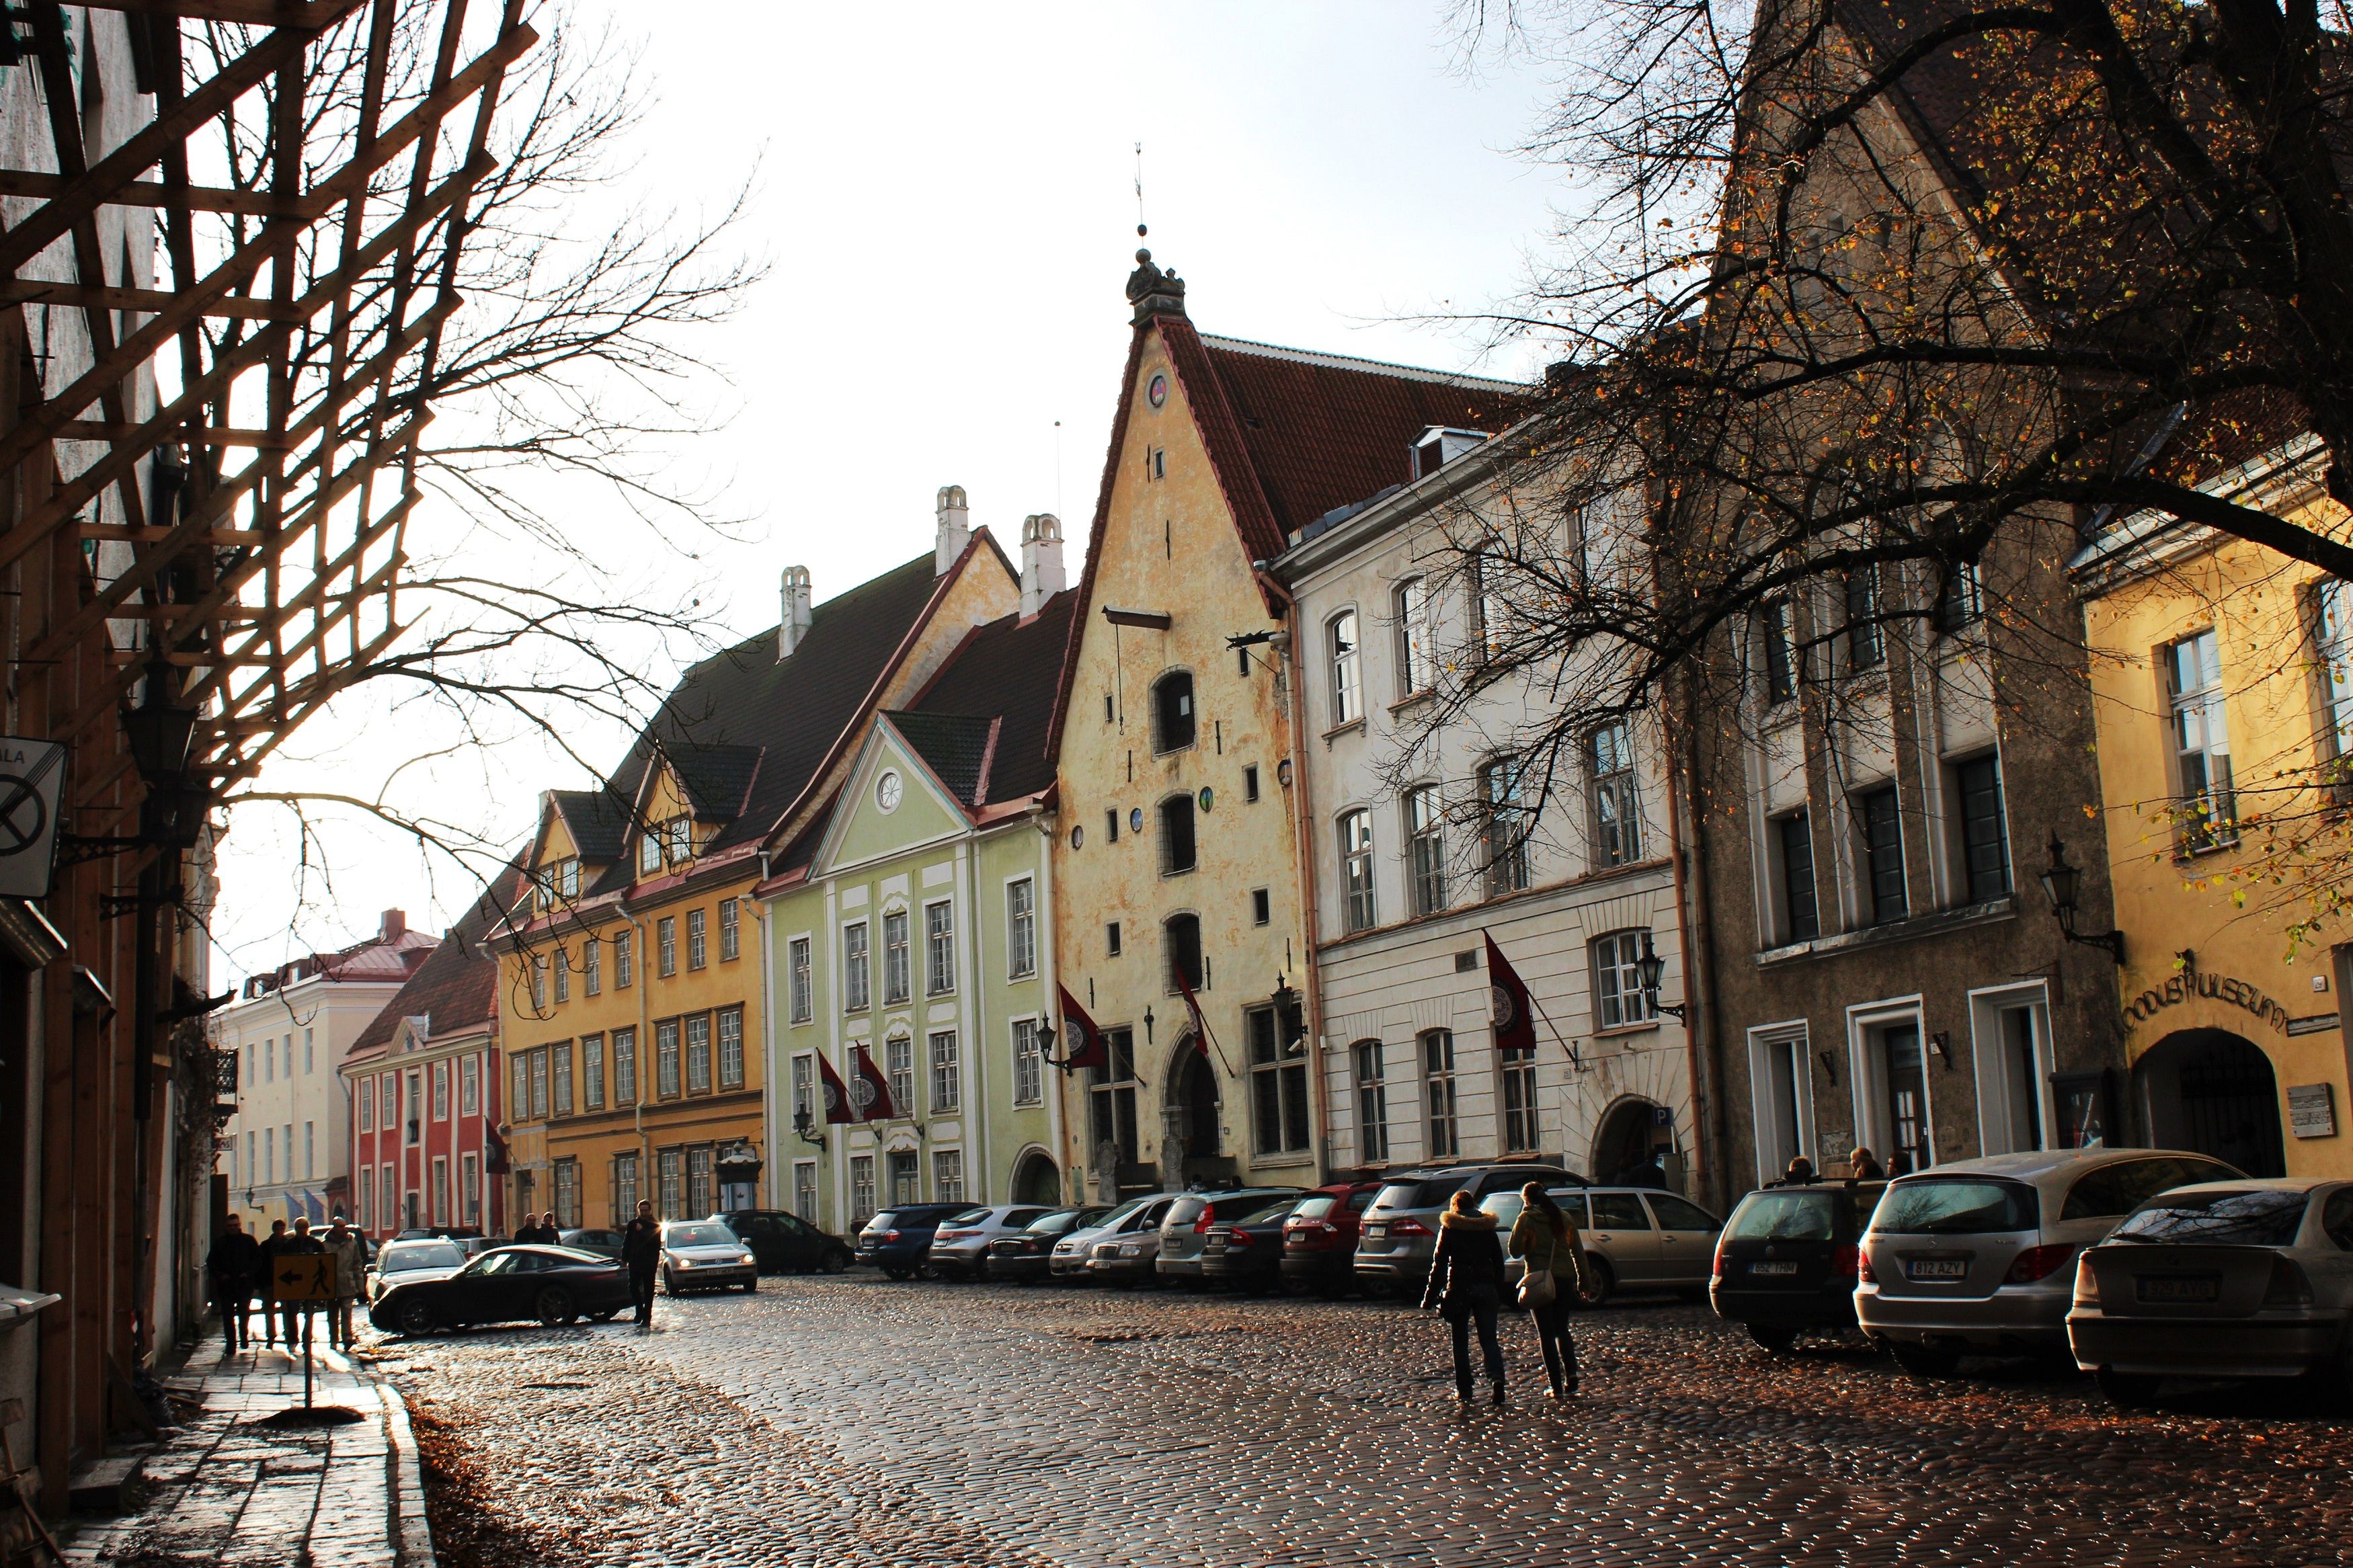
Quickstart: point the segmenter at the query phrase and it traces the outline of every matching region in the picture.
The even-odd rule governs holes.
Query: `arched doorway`
[[[1040,1150],[1032,1149],[1022,1155],[1016,1164],[1012,1184],[1011,1202],[1026,1205],[1055,1204],[1061,1201],[1060,1175],[1053,1161]]]
[[[1615,1104],[1604,1116],[1595,1137],[1590,1179],[1599,1184],[1649,1184],[1664,1180],[1664,1155],[1672,1152],[1672,1123],[1664,1108],[1645,1099],[1629,1098]]]
[[[1198,1037],[1189,1037],[1176,1049],[1167,1081],[1166,1127],[1178,1176],[1187,1181],[1213,1182],[1235,1176],[1239,1167],[1222,1147],[1219,1089],[1217,1071]]]
[[[2139,1058],[2133,1068],[2135,1086],[2153,1147],[2189,1150],[2225,1161],[2256,1178],[2285,1174],[2277,1079],[2270,1060],[2258,1046],[2233,1032],[2217,1029],[2191,1029],[2168,1035]]]

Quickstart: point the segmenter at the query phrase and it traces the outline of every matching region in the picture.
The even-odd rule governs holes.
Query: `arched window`
[[[1529,880],[1525,839],[1527,829],[1520,766],[1514,759],[1504,758],[1490,762],[1480,770],[1482,805],[1483,809],[1488,893],[1492,897],[1525,889]]]
[[[1342,813],[1336,822],[1345,931],[1351,933],[1371,929],[1377,922],[1370,812],[1359,808]]]
[[[1200,925],[1198,915],[1187,913],[1170,916],[1164,924],[1164,949],[1166,965],[1166,990],[1174,994],[1181,984],[1198,993],[1206,988],[1207,973],[1201,946]]]
[[[1360,719],[1364,712],[1357,616],[1352,609],[1331,617],[1326,626],[1331,677],[1331,721],[1334,728]]]
[[[1164,800],[1158,806],[1161,872],[1164,876],[1192,872],[1197,863],[1195,802],[1191,795],[1177,795]]]
[[[1409,697],[1433,689],[1435,683],[1435,668],[1430,644],[1428,590],[1424,580],[1417,576],[1398,584],[1393,593],[1393,608],[1396,628],[1399,697]]]
[[[1422,916],[1442,911],[1447,902],[1441,803],[1437,786],[1426,784],[1409,790],[1405,798],[1405,825],[1409,846],[1409,871],[1414,914]]]
[[[1164,676],[1154,687],[1154,742],[1155,752],[1167,752],[1193,746],[1196,733],[1193,679],[1188,672],[1177,671]]]

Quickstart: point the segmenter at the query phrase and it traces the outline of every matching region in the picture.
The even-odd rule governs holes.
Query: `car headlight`
[[[738,1261],[745,1265],[754,1265],[756,1260],[754,1256],[750,1250],[742,1254]]]

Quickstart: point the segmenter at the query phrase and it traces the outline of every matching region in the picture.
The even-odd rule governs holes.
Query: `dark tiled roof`
[[[432,952],[348,1048],[345,1059],[361,1058],[385,1047],[406,1017],[429,1014],[431,1031],[437,1036],[495,1021],[499,961],[484,944],[487,932],[522,888],[521,870],[511,865]]]
[[[619,859],[624,848],[629,813],[628,801],[601,789],[586,791],[551,791],[553,804],[571,837],[581,859],[599,864]]]
[[[962,805],[969,808],[978,805],[997,721],[987,716],[909,711],[891,714],[892,723]]]
[[[684,786],[697,818],[723,822],[740,816],[759,768],[764,748],[754,745],[674,745],[664,752]]]
[[[911,708],[918,714],[980,714],[1002,720],[981,804],[1006,801],[1041,792],[1052,784],[1055,769],[1046,746],[1054,714],[1059,676],[1080,595],[1072,589],[1055,595],[1028,622],[1011,616],[975,629]]]

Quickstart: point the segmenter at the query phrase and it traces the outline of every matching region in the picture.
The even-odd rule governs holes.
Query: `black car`
[[[1277,1289],[1281,1285],[1284,1241],[1283,1224],[1307,1195],[1294,1193],[1268,1198],[1263,1204],[1228,1211],[1228,1205],[1220,1202],[1217,1217],[1206,1232],[1200,1255],[1200,1276],[1212,1286],[1230,1286],[1255,1295]]]
[[[1709,1297],[1720,1317],[1744,1324],[1756,1342],[1775,1351],[1785,1349],[1803,1331],[1839,1333],[1856,1327],[1853,1296],[1860,1270],[1859,1241],[1885,1187],[1885,1183],[1836,1182],[1762,1189],[1746,1194],[1725,1225],[1715,1256]]]
[[[1090,1226],[1111,1210],[1106,1206],[1060,1209],[1038,1218],[1018,1235],[999,1237],[990,1244],[987,1266],[989,1279],[1004,1281],[1029,1281],[1047,1278],[1056,1243],[1073,1231]]]
[[[877,1213],[857,1237],[855,1261],[880,1268],[892,1279],[903,1280],[912,1278],[924,1267],[934,1233],[944,1219],[971,1210],[975,1206],[967,1203],[901,1205]]]
[[[622,1231],[608,1228],[583,1227],[561,1231],[558,1241],[565,1247],[617,1259],[620,1255],[624,1237]]]
[[[606,1321],[631,1304],[628,1274],[619,1262],[580,1249],[544,1246],[507,1246],[482,1253],[448,1278],[390,1284],[370,1307],[370,1320],[376,1327],[412,1335],[472,1324],[532,1320],[552,1326],[572,1323],[584,1315],[596,1321]]]
[[[787,1211],[742,1210],[723,1213],[718,1216],[754,1254],[760,1273],[840,1273],[855,1260],[852,1248],[846,1240],[825,1231]]]

